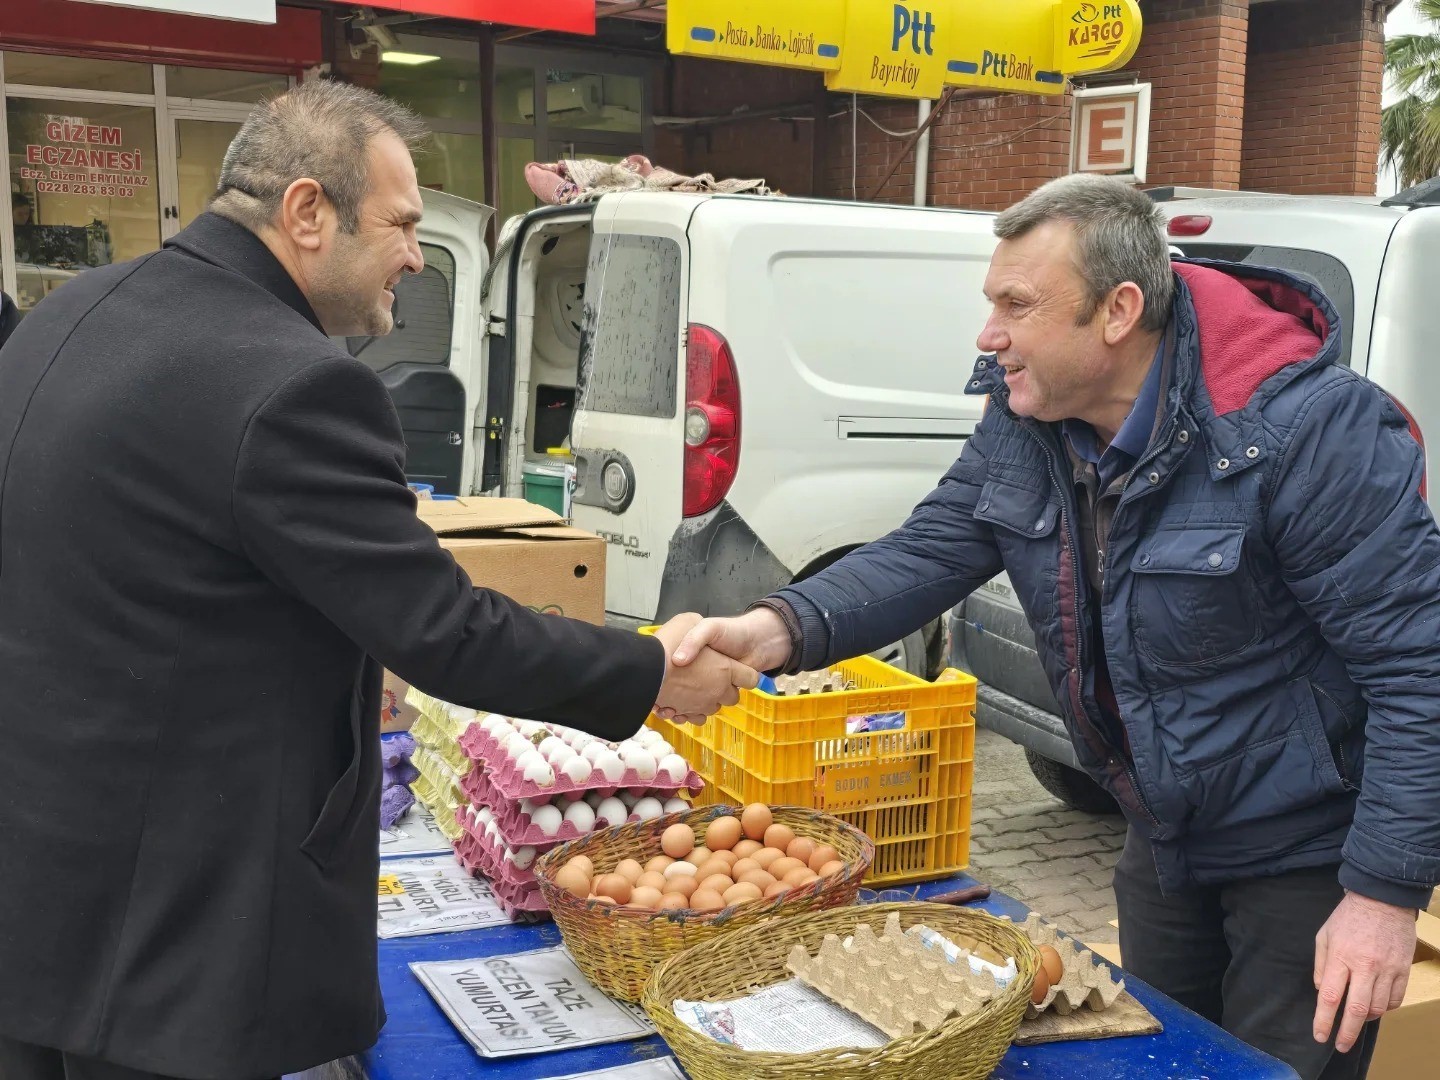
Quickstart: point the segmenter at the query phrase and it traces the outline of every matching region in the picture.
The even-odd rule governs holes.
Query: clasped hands
[[[695,613],[678,615],[654,633],[665,649],[666,671],[655,705],[656,715],[678,722],[701,724],[723,706],[737,703],[739,688],[755,689],[761,671],[782,665],[789,656],[790,642],[782,620],[771,610],[758,608],[739,617],[703,619]]]

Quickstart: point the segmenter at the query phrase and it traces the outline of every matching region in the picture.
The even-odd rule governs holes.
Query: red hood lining
[[[1190,289],[1194,305],[1200,350],[1200,371],[1218,416],[1238,411],[1248,404],[1261,384],[1285,367],[1313,358],[1330,334],[1329,322],[1321,308],[1296,288],[1277,282],[1185,263],[1175,263],[1174,268]]]

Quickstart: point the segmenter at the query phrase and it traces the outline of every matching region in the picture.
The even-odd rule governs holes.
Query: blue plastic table
[[[521,952],[561,943],[560,934],[551,923],[380,941],[380,974],[389,1020],[376,1047],[361,1057],[330,1069],[324,1076],[353,1076],[371,1080],[539,1080],[625,1064],[642,1058],[670,1054],[659,1037],[626,1043],[496,1060],[482,1059],[465,1043],[408,968],[410,962],[475,958]],[[1129,975],[1126,985],[1166,1029],[1158,1035],[1011,1047],[993,1076],[994,1080],[1106,1078],[1110,1080],[1297,1080],[1297,1074],[1284,1064],[1249,1047]],[[977,907],[995,914],[1023,920],[1028,910],[1017,901],[997,893]],[[975,884],[968,876],[961,875],[919,887],[918,899]]]

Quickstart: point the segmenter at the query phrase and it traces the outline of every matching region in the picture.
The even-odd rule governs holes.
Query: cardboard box
[[[494,589],[537,612],[558,615],[603,625],[605,614],[605,543],[598,536],[570,526],[555,512],[519,499],[473,497],[453,500],[420,500],[417,505],[418,516],[435,530],[441,541],[477,587]]]
[[[1404,1002],[1400,1008],[1382,1018],[1375,1054],[1368,1075],[1368,1080],[1416,1080],[1420,1077],[1436,1075],[1434,1033],[1440,1026],[1440,918],[1426,912],[1420,912],[1417,921],[1417,947]],[[1117,965],[1121,963],[1119,946],[1104,944],[1087,944],[1092,951]]]
[[[406,703],[406,696],[411,685],[386,669],[383,686],[380,729],[382,733],[408,731],[419,716],[418,710]]]

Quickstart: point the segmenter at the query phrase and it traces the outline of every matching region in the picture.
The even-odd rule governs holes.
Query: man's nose
[[[997,319],[992,315],[987,321],[977,339],[977,346],[982,353],[997,353],[1008,347],[1010,342],[1008,335],[998,323]]]
[[[412,234],[407,239],[407,258],[405,264],[405,270],[412,274],[418,274],[424,269],[425,263],[424,257],[417,237]]]

